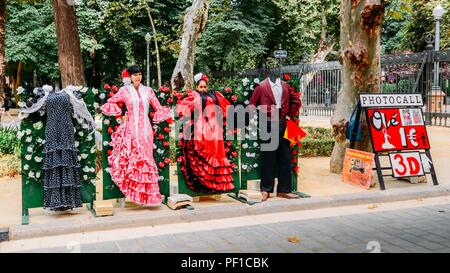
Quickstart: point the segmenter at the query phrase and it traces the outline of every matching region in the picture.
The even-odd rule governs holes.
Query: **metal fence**
[[[381,89],[383,93],[421,93],[425,103],[424,110],[427,121],[435,125],[450,126],[450,49],[441,51],[426,51],[418,53],[387,55],[381,56]],[[287,74],[296,79],[301,78],[302,96],[304,106],[302,110],[303,115],[331,116],[336,106],[338,94],[340,90],[342,81],[342,68],[340,62],[327,62],[321,63],[293,65],[270,69],[256,69],[232,72],[225,72],[213,73],[214,78],[231,78],[239,76],[251,78],[260,77],[267,75],[282,75]],[[439,77],[440,93],[433,88],[436,67],[440,67],[437,73]]]

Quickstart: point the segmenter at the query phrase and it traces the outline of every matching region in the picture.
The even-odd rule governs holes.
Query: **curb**
[[[370,203],[377,203],[402,201],[420,198],[428,198],[446,196],[450,196],[450,186],[424,186],[417,188],[390,189],[385,191],[367,192],[351,194],[343,194],[325,197],[314,197],[305,199],[289,200],[282,200],[274,202],[267,202],[254,205],[225,205],[201,208],[193,210],[161,211],[163,212],[134,215],[129,215],[98,218],[92,218],[89,222],[78,220],[68,220],[63,222],[48,224],[42,224],[23,226],[20,225],[9,228],[9,240],[31,239],[31,238],[97,231],[102,231],[118,229],[181,223],[186,223],[207,220],[212,220],[245,216],[297,211],[365,204]]]

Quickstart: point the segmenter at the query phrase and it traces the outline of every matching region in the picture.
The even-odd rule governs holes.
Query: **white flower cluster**
[[[90,172],[93,173],[95,172],[95,168],[93,167],[89,168],[91,167],[86,166],[83,168],[83,172],[88,173]]]
[[[246,157],[251,158],[256,158],[256,153],[254,153],[246,152]]]
[[[247,78],[245,78],[242,80],[243,86],[247,86],[249,83],[251,81]]]
[[[33,124],[33,128],[37,130],[39,130],[43,128],[43,124],[40,120],[39,122]]]
[[[18,86],[17,93],[18,95],[22,94],[25,90],[21,85],[19,88]]]

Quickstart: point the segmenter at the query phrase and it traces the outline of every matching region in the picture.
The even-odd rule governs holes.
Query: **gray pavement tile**
[[[134,239],[130,239],[132,240],[124,240],[116,241],[116,243],[121,252],[128,253],[141,253],[145,252],[144,248]]]
[[[116,253],[120,252],[120,250],[116,244],[114,243],[116,242],[99,242],[101,243],[96,243],[95,246],[100,253]]]

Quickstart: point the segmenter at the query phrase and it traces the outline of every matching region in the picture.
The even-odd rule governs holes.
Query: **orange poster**
[[[343,167],[342,176],[343,181],[348,183],[362,187],[369,190],[371,184],[372,178],[372,170],[374,162],[374,154],[372,153],[351,149],[347,148],[346,150]]]

